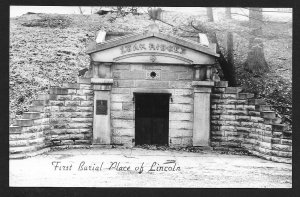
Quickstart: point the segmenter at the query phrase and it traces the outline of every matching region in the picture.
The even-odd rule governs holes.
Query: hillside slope
[[[151,22],[146,15],[135,16],[129,15],[123,18],[118,18],[114,22],[110,23],[111,14],[101,16],[95,15],[66,15],[44,14],[31,14],[10,19],[10,60],[9,64],[10,84],[9,94],[10,98],[10,120],[26,111],[32,100],[36,99],[37,94],[47,92],[49,85],[54,86],[58,86],[65,82],[75,82],[77,77],[78,71],[89,66],[89,58],[85,51],[87,46],[90,41],[95,39],[95,33],[101,28],[107,31],[128,32],[143,32]],[[291,105],[291,91],[292,83],[291,78],[292,64],[291,60],[292,52],[292,27],[291,23],[273,23],[264,27],[264,31],[268,37],[264,40],[265,46],[265,53],[267,61],[271,67],[271,72],[266,75],[263,79],[257,79],[257,84],[261,84],[261,80],[264,80],[264,86],[253,90],[253,80],[246,80],[245,74],[242,71],[242,66],[247,54],[247,38],[243,37],[243,34],[236,34],[235,39],[235,64],[238,75],[238,79],[243,87],[247,90],[252,92],[258,89],[263,92],[257,97],[274,98],[277,104],[281,98],[281,103]],[[164,16],[167,22],[176,26],[187,24],[191,16],[181,13],[167,12]],[[242,21],[234,20],[228,22],[222,20],[222,13],[214,12],[221,19],[212,24],[212,25],[224,28],[232,27],[243,30],[245,26]],[[165,33],[181,33],[177,29],[165,24],[159,22],[161,31]],[[226,51],[224,35],[221,31],[217,32],[219,41],[224,50]],[[191,17],[205,21],[204,15],[200,15]]]

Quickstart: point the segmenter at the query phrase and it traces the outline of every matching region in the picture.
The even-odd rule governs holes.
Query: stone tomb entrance
[[[135,145],[150,144],[164,145],[168,145],[169,133],[169,104],[170,94],[150,93],[134,93],[135,99]]]
[[[194,41],[170,35],[166,35],[155,31],[150,31],[140,34],[132,34],[109,40],[99,44],[91,45],[87,51],[91,59],[91,68],[85,77],[91,78],[94,94],[93,138],[92,143],[96,145],[118,145],[133,146],[143,144],[154,144],[174,146],[209,146],[210,128],[210,98],[211,90],[214,85],[212,67],[215,63],[215,58],[218,57],[215,44],[206,46]]]

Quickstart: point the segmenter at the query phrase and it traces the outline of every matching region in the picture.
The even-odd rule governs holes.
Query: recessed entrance
[[[146,144],[159,145],[168,145],[169,127],[169,100],[170,94],[154,93],[136,93],[135,96],[135,139],[136,145]]]

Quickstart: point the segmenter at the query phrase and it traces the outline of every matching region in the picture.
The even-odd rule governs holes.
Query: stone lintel
[[[214,81],[192,81],[192,86],[197,86],[200,87],[198,86],[203,87],[210,87],[214,86]]]
[[[212,90],[211,87],[195,87],[194,89],[194,93],[211,93]]]
[[[113,79],[103,78],[91,78],[91,83],[94,84],[113,84]]]

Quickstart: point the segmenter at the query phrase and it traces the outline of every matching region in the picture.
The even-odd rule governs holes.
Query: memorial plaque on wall
[[[96,115],[107,115],[107,100],[96,100]]]

